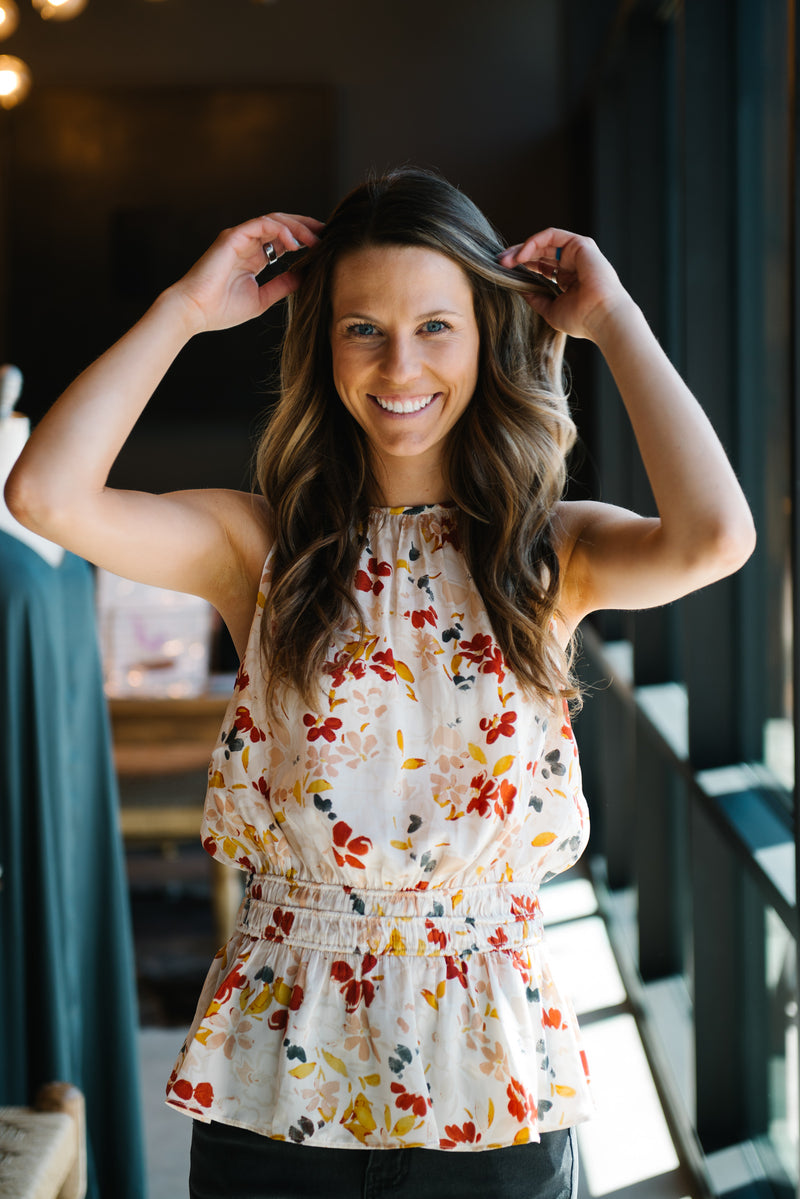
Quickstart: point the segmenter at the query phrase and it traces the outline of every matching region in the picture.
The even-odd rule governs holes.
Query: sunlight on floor
[[[621,1015],[589,1025],[583,1033],[591,1070],[598,1112],[593,1120],[579,1127],[578,1133],[581,1159],[592,1196],[602,1196],[646,1179],[668,1174],[678,1168],[679,1163],[649,1070],[634,1019],[629,1015]]]
[[[583,1029],[583,1036],[591,1071],[597,1114],[592,1120],[578,1127],[578,1135],[585,1192],[595,1199],[632,1186],[637,1194],[659,1195],[659,1199],[689,1199],[675,1175],[679,1162],[661,1107],[633,1016],[624,1010],[627,998],[602,918],[598,915],[594,892],[587,880],[576,878],[544,889],[542,899],[549,950],[556,976],[572,999]]]

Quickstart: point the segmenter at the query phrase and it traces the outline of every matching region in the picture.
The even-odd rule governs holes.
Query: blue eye
[[[367,337],[371,336],[376,332],[376,328],[373,324],[366,322],[358,322],[347,326],[347,333],[357,337]]]
[[[422,331],[426,333],[436,334],[450,329],[451,327],[447,322],[437,319],[431,319],[433,320],[426,321],[422,327]]]

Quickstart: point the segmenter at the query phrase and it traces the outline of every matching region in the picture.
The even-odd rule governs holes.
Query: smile
[[[423,410],[429,406],[439,393],[435,393],[430,395],[414,397],[405,399],[382,397],[374,395],[370,396],[383,409],[389,412],[403,414],[415,413]]]

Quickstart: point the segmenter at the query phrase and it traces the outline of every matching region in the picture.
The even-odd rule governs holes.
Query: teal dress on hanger
[[[93,578],[89,564],[70,553],[55,568],[15,537],[0,531],[0,986],[0,1105],[28,1105],[41,1084],[58,1079],[80,1086],[86,1099],[90,1199],[145,1199],[146,1191],[137,1045],[138,1026],[129,902],[119,826],[110,734],[96,635]]]

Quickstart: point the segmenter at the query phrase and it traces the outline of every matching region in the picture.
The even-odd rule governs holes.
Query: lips
[[[429,395],[408,397],[391,397],[373,395],[369,396],[385,411],[405,415],[420,412],[427,408],[440,393],[434,393]]]

